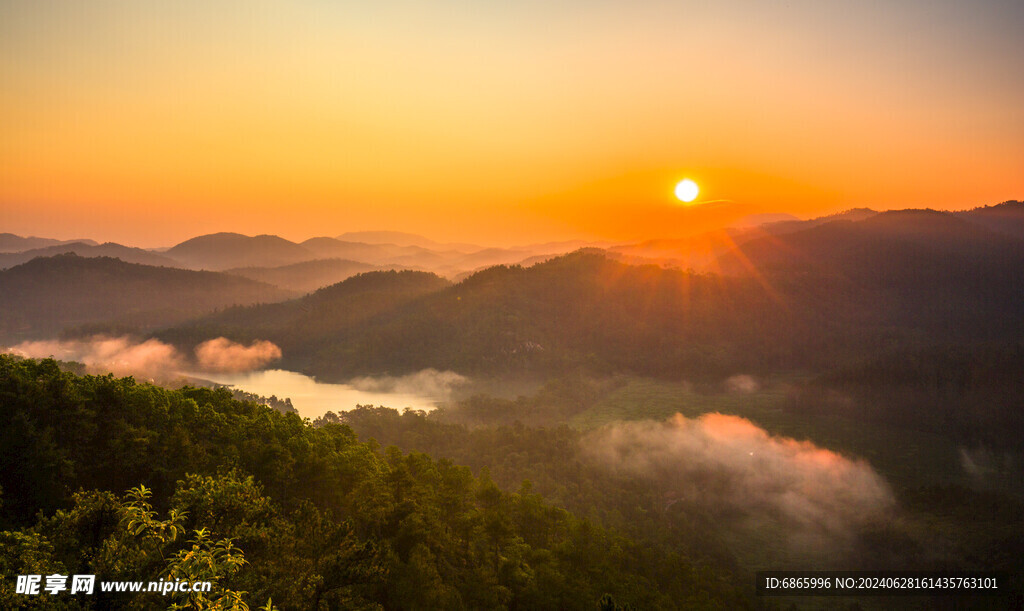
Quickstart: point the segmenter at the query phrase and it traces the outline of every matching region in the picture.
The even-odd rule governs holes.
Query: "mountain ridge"
[[[14,341],[50,337],[83,325],[113,324],[145,330],[180,322],[213,310],[233,305],[275,301],[291,297],[295,294],[273,286],[226,274],[141,265],[107,257],[83,257],[70,253],[38,258],[0,272],[0,309],[5,315],[0,321],[0,341]]]
[[[169,258],[140,248],[130,247],[111,242],[95,245],[82,242],[65,243],[14,253],[6,253],[0,254],[0,269],[7,269],[27,262],[37,257],[48,257],[56,255],[71,253],[85,258],[106,257],[114,257],[126,262],[146,265],[170,267],[181,267],[177,262]]]

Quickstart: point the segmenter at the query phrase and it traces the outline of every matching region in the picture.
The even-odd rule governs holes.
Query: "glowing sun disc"
[[[699,191],[699,187],[692,179],[684,179],[675,186],[675,195],[681,202],[688,203],[693,201],[697,198]]]

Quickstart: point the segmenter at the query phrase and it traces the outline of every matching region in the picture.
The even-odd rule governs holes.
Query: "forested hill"
[[[283,367],[336,379],[365,374],[405,373],[429,367],[478,374],[550,374],[582,367],[597,374],[623,372],[676,378],[784,369],[826,370],[838,363],[873,356],[882,346],[925,346],[935,342],[1024,341],[1024,240],[971,221],[967,216],[926,210],[909,210],[857,216],[746,242],[718,260],[722,275],[698,274],[652,266],[634,266],[611,260],[599,251],[581,251],[526,268],[501,266],[483,270],[450,287],[437,277],[412,273],[358,276],[292,304],[235,309],[159,334],[181,345],[223,336],[239,341],[268,339],[283,347]],[[1004,216],[1017,210],[1005,205],[997,210]]]
[[[293,293],[262,283],[230,275],[133,264],[106,257],[87,258],[67,254],[46,258],[38,258],[0,273],[0,340],[10,342],[56,335],[63,330],[89,324],[108,323],[142,329],[177,323],[227,306],[277,301],[291,297]]]
[[[479,272],[446,289],[439,278],[418,285],[414,275],[358,276],[293,304],[234,310],[159,335],[164,339],[190,345],[220,335],[239,341],[268,339],[283,347],[283,366],[330,378],[387,372],[397,374],[430,367],[472,373],[551,373],[583,367],[596,373],[625,372],[670,377],[829,366],[840,360],[862,357],[895,340],[912,346],[938,336],[949,342],[1015,338],[1024,332],[1024,261],[1012,259],[1016,241],[966,243],[955,261],[932,257],[927,233],[919,238],[920,248],[889,249],[879,253],[856,237],[840,241],[849,224],[819,227],[808,231],[833,231],[835,248],[876,262],[861,273],[814,273],[794,268],[740,276],[722,276],[616,262],[595,251],[581,251],[526,268],[500,266]],[[971,227],[988,238],[986,229]]]
[[[715,366],[704,357],[707,345],[745,338],[758,343],[757,324],[788,326],[792,316],[752,281],[730,280],[649,266],[634,266],[612,261],[599,252],[581,251],[526,268],[501,266],[482,271],[443,291],[422,298],[368,322],[360,328],[308,356],[313,371],[320,375],[382,371],[396,373],[429,367],[481,373],[554,372],[584,366],[597,371],[616,370],[667,373],[685,366]]]
[[[528,268],[499,266],[478,273],[453,286],[438,277],[416,272],[378,272],[363,274],[292,303],[235,309],[157,334],[160,338],[185,347],[219,335],[240,341],[267,338],[283,348],[283,366],[327,376],[359,373],[404,372],[430,367],[489,372],[545,370],[554,371],[580,364],[666,371],[686,359],[701,360],[707,342],[744,335],[757,342],[758,324],[769,320],[780,325],[791,316],[753,282],[701,276],[649,266],[637,267],[614,262],[599,254],[581,252]]]
[[[156,334],[160,338],[186,348],[212,337],[243,338],[247,341],[266,339],[272,341],[295,359],[337,339],[340,335],[356,333],[359,326],[376,317],[384,316],[403,305],[449,286],[449,282],[431,273],[414,271],[375,271],[357,275],[298,299],[281,303],[232,308]]]
[[[832,222],[803,231],[748,242],[719,259],[719,267],[726,273],[758,275],[770,283],[802,278],[804,283],[845,281],[855,292],[874,297],[857,304],[862,310],[883,313],[885,322],[895,327],[933,335],[943,341],[1021,339],[1024,325],[1024,239],[990,229],[969,220],[966,216],[928,210],[888,211],[858,222]]]
[[[1024,201],[1016,201],[1010,200],[997,205],[981,207],[957,213],[961,217],[997,232],[1015,236],[1019,238],[1024,238]]]
[[[862,283],[902,285],[909,289],[919,288],[915,281],[954,280],[980,272],[989,277],[996,273],[1017,271],[1024,262],[1024,240],[986,227],[954,214],[930,210],[903,210],[880,213],[860,221],[837,220],[792,233],[756,239],[740,245],[732,252],[720,257],[717,268],[726,273],[801,273],[838,274]]]
[[[552,506],[525,488],[518,494],[503,492],[485,472],[479,477],[451,462],[359,442],[349,427],[333,423],[316,429],[292,414],[285,415],[259,405],[234,401],[227,390],[185,389],[173,391],[110,376],[79,377],[60,371],[54,362],[0,358],[0,489],[0,608],[19,608],[26,598],[12,591],[18,574],[95,574],[98,580],[156,580],[162,577],[215,582],[203,608],[217,608],[234,594],[254,609],[271,600],[278,609],[595,609],[603,598],[607,609],[627,604],[636,609],[752,608],[750,581],[739,589],[730,573],[704,559],[699,562],[655,542],[638,542]],[[176,599],[158,595],[99,592],[90,597],[62,597],[68,608],[164,608]]]

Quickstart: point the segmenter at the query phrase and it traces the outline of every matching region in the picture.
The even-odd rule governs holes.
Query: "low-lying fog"
[[[330,411],[338,412],[350,410],[359,405],[382,405],[399,409],[407,407],[428,411],[450,398],[452,390],[466,383],[467,379],[453,372],[429,369],[403,376],[361,377],[344,384],[323,383],[298,372],[265,368],[281,358],[281,349],[270,341],[258,341],[245,345],[221,337],[204,342],[195,348],[193,355],[183,354],[175,347],[155,339],[139,340],[127,337],[96,336],[88,339],[27,341],[7,349],[11,353],[30,358],[54,358],[83,364],[89,373],[136,377],[141,380],[150,380],[167,385],[180,386],[183,378],[226,385],[265,397],[289,398],[301,417],[315,419]]]
[[[896,504],[888,483],[866,462],[852,459],[805,441],[772,435],[745,418],[710,412],[693,419],[678,414],[666,422],[643,421],[619,422],[594,430],[581,440],[582,455],[620,476],[648,481],[662,490],[667,508],[678,502],[710,512],[737,532],[749,535],[766,532],[779,532],[790,554],[827,560],[827,556],[855,542],[859,531],[885,521]]]

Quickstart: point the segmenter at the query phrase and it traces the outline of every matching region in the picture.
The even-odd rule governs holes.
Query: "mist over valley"
[[[616,540],[619,568],[592,568],[588,581],[567,585],[532,577],[536,596],[584,590],[669,609],[706,596],[753,609],[752,574],[763,569],[870,569],[1016,570],[1021,556],[1024,365],[1024,204],[1011,202],[968,212],[858,210],[810,220],[783,219],[678,239],[600,244],[565,243],[506,248],[440,243],[411,234],[364,232],[292,242],[272,235],[208,234],[158,252],[118,245],[6,237],[0,277],[0,371],[7,456],[36,456],[77,466],[45,472],[45,487],[27,484],[27,463],[5,458],[2,517],[8,528],[30,526],[36,511],[85,510],[85,498],[67,496],[72,486],[121,492],[141,482],[159,501],[219,520],[184,501],[190,490],[258,486],[245,494],[296,509],[303,502],[356,517],[346,545],[370,546],[344,562],[364,572],[334,589],[336,596],[369,599],[429,553],[483,567],[498,557],[461,547],[486,540],[506,558],[512,544],[530,548],[517,562],[564,576],[574,561],[558,546]],[[405,493],[412,486],[424,508],[447,507],[409,540]],[[239,523],[217,527],[267,562],[253,535]],[[236,470],[202,484],[189,478],[217,464]],[[274,578],[237,582],[279,593],[286,570]],[[79,447],[90,451],[122,466],[85,467]],[[444,596],[471,597],[474,587],[453,585]],[[110,439],[88,432],[101,424],[116,431]],[[436,568],[443,584],[462,569]],[[58,532],[40,522],[36,530],[59,542]],[[164,418],[192,421],[187,433]],[[679,569],[670,575],[652,568],[666,562]],[[444,542],[431,540],[436,532],[454,533]],[[314,553],[294,548],[293,559]]]

